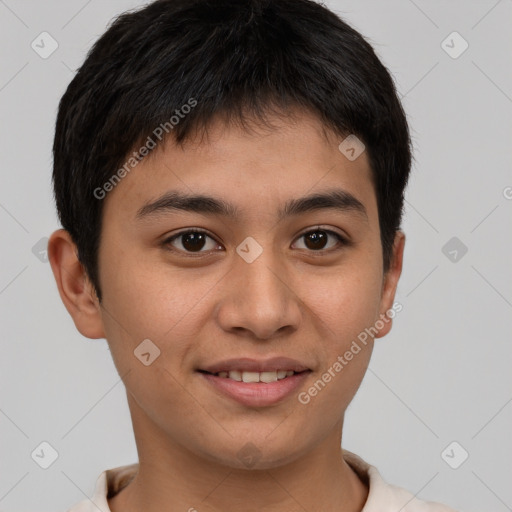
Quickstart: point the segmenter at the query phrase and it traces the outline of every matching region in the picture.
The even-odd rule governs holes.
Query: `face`
[[[149,425],[166,439],[198,456],[233,467],[243,467],[243,453],[256,451],[256,466],[261,469],[289,462],[307,453],[321,440],[341,429],[344,412],[364,377],[372,349],[372,336],[362,335],[366,328],[375,327],[378,338],[388,332],[392,322],[385,313],[392,308],[396,284],[400,273],[403,238],[397,237],[395,264],[387,275],[383,274],[377,203],[366,152],[351,162],[338,148],[341,139],[329,133],[327,141],[317,120],[304,114],[294,121],[274,120],[275,129],[247,133],[239,128],[217,123],[210,128],[208,140],[190,141],[181,149],[171,141],[155,151],[116,186],[105,199],[99,266],[103,299],[96,319],[74,320],[83,334],[106,336],[116,366],[124,381],[132,407],[134,423]],[[176,195],[172,201],[158,200],[171,193]],[[205,200],[186,200],[199,195]]]

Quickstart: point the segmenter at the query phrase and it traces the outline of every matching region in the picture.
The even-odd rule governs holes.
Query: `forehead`
[[[234,124],[228,124],[220,119],[211,123],[205,136],[191,137],[183,146],[177,145],[171,137],[158,145],[108,193],[104,207],[104,217],[120,217],[135,221],[141,208],[162,196],[166,191],[179,191],[189,196],[200,195],[218,198],[235,205],[239,220],[245,215],[282,215],[284,204],[295,198],[331,189],[342,190],[357,198],[372,215],[376,207],[376,198],[367,154],[364,150],[356,159],[351,160],[338,147],[344,139],[325,129],[316,117],[306,113],[290,118],[271,118],[272,128],[251,125],[248,130]]]

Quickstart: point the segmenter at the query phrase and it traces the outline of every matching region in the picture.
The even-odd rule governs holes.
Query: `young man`
[[[400,229],[404,192],[412,160],[408,126],[391,77],[363,37],[324,7],[310,0],[159,0],[136,12],[120,16],[94,46],[60,102],[54,145],[54,184],[57,207],[63,228],[51,234],[49,256],[61,298],[79,330],[86,338],[106,338],[117,369],[125,385],[140,462],[108,470],[99,476],[94,496],[69,510],[76,512],[97,510],[117,512],[198,511],[449,512],[444,505],[422,502],[407,491],[386,484],[375,468],[341,447],[344,414],[365,375],[375,339],[388,333],[399,305],[393,301],[401,271],[405,236]]]

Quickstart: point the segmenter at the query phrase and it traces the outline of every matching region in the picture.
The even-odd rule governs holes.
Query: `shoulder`
[[[123,489],[134,477],[138,470],[138,463],[129,465],[122,466],[103,471],[99,476],[96,481],[94,492],[92,497],[81,501],[65,512],[111,512],[107,501]]]
[[[367,500],[361,512],[395,512],[399,510],[402,512],[457,512],[453,509],[440,503],[420,500],[407,490],[387,483],[382,477],[376,467],[369,464],[355,454],[343,449],[343,458],[351,467],[369,486],[369,492]]]

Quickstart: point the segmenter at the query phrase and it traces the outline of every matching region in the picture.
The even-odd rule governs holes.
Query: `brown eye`
[[[202,233],[186,233],[188,234],[181,235],[182,245],[187,251],[194,251],[192,252],[200,251],[204,247],[206,240],[206,236]]]
[[[213,238],[203,231],[191,230],[179,233],[169,238],[162,243],[166,246],[171,246],[171,249],[178,252],[191,253],[203,253],[214,249],[219,246]]]
[[[328,241],[328,234],[324,231],[315,231],[304,235],[306,247],[313,250],[317,250],[325,248]]]
[[[313,251],[319,251],[333,248],[337,245],[346,245],[346,241],[342,236],[335,232],[323,229],[316,229],[303,234],[297,239],[305,241],[297,248],[306,249]],[[330,239],[333,240],[331,243]]]

